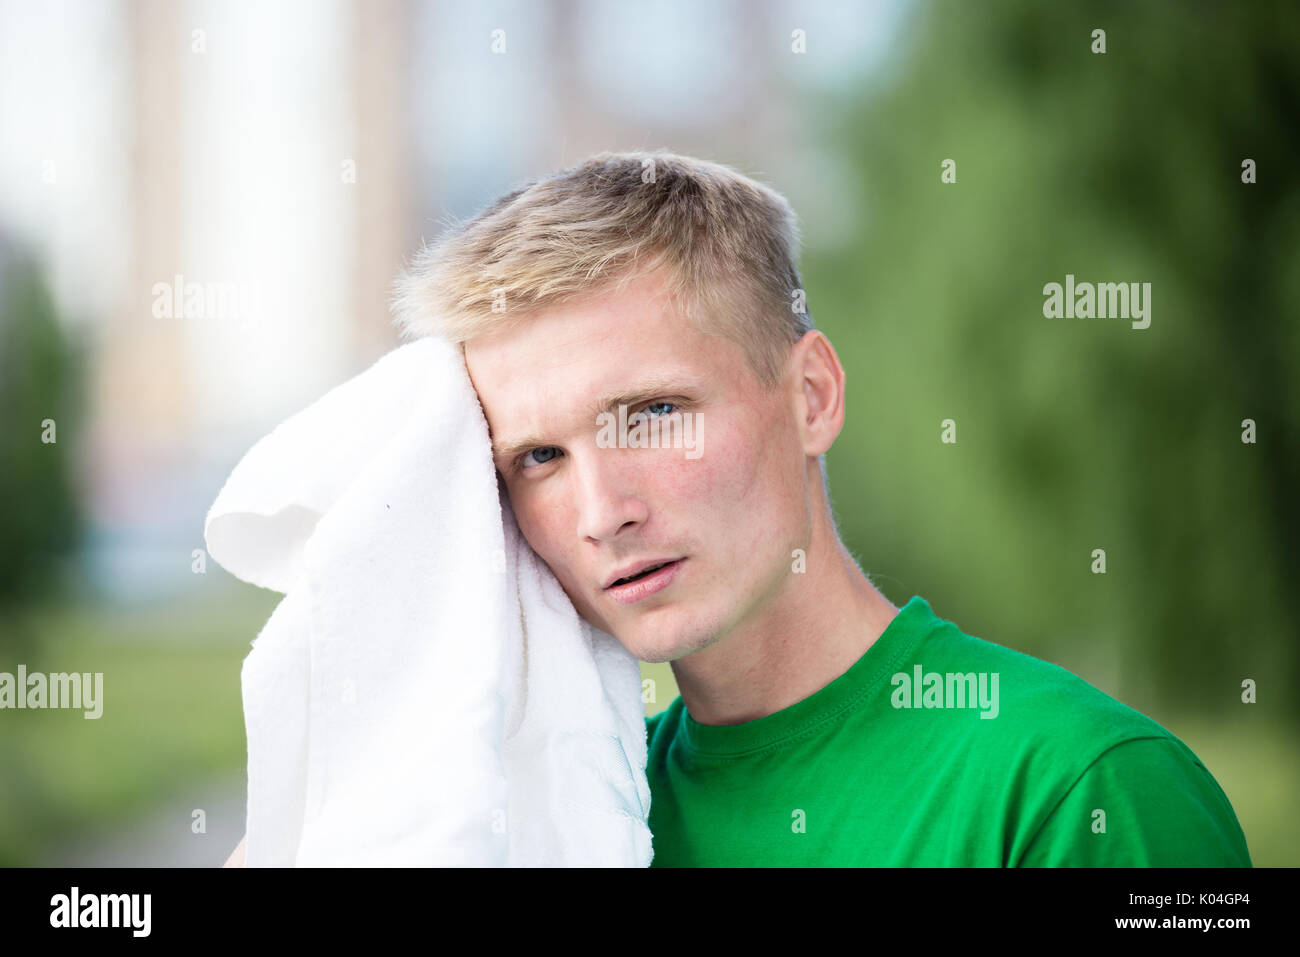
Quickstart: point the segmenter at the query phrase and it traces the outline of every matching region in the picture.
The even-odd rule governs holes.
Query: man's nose
[[[582,538],[597,541],[609,540],[627,527],[644,523],[648,515],[648,509],[639,491],[639,484],[633,480],[634,457],[628,454],[636,450],[591,447],[574,454],[578,459],[574,464],[575,485],[574,493],[577,497],[578,533]]]

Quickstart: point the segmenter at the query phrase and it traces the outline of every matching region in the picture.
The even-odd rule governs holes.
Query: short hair
[[[623,153],[606,152],[507,192],[478,214],[422,248],[396,280],[391,304],[402,339],[436,335],[461,344],[504,324],[523,321],[530,312],[624,284],[633,278],[666,264],[670,298],[698,330],[736,342],[759,381],[769,389],[779,383],[790,349],[813,325],[796,265],[800,240],[796,217],[783,195],[721,164],[661,151]]]

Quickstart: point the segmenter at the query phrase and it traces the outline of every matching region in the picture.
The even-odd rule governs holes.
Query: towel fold
[[[257,636],[241,670],[249,759],[246,866],[412,865],[527,866],[648,866],[651,859],[645,730],[638,660],[613,637],[581,620],[554,575],[523,538],[494,470],[487,425],[458,346],[433,336],[402,345],[286,420],[251,448],[231,473],[206,517],[205,534],[209,554],[236,577],[285,594]]]

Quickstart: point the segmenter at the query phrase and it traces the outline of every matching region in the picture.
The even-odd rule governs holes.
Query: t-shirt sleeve
[[[1252,867],[1243,832],[1227,797],[1207,769],[1185,745],[1173,738],[1152,737],[1123,741],[1104,752],[1082,774],[1043,823],[1016,865],[1029,867]]]

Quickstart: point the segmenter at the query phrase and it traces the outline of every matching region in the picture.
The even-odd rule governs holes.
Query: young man
[[[1247,846],[1228,799],[1199,759],[1169,731],[1056,666],[964,634],[915,596],[900,611],[875,589],[840,541],[828,503],[822,458],[844,425],[845,373],[831,344],[802,311],[794,214],[779,194],[725,167],[667,153],[602,155],[513,192],[423,254],[401,284],[398,312],[408,334],[442,334],[464,343],[467,366],[489,423],[496,463],[524,536],[553,571],[581,615],[647,662],[670,662],[681,696],[648,723],[655,865],[1250,866]],[[697,449],[612,443],[597,417],[622,405],[629,416],[693,421]],[[638,584],[610,584],[664,562]]]
[[[1173,734],[1057,666],[964,634],[915,596],[899,610],[874,588],[839,539],[825,488],[823,458],[844,425],[845,373],[832,346],[801,309],[795,218],[782,196],[723,166],[665,153],[601,155],[509,194],[420,255],[400,284],[397,313],[408,335],[440,334],[464,343],[467,366],[490,428],[495,460],[523,535],[554,573],[579,613],[646,662],[670,662],[681,696],[648,722],[654,865],[729,866],[1251,866],[1245,840],[1226,795],[1194,754]],[[695,442],[642,447],[611,440],[604,414],[622,407],[629,423],[670,420]],[[635,583],[615,583],[667,562]]]

